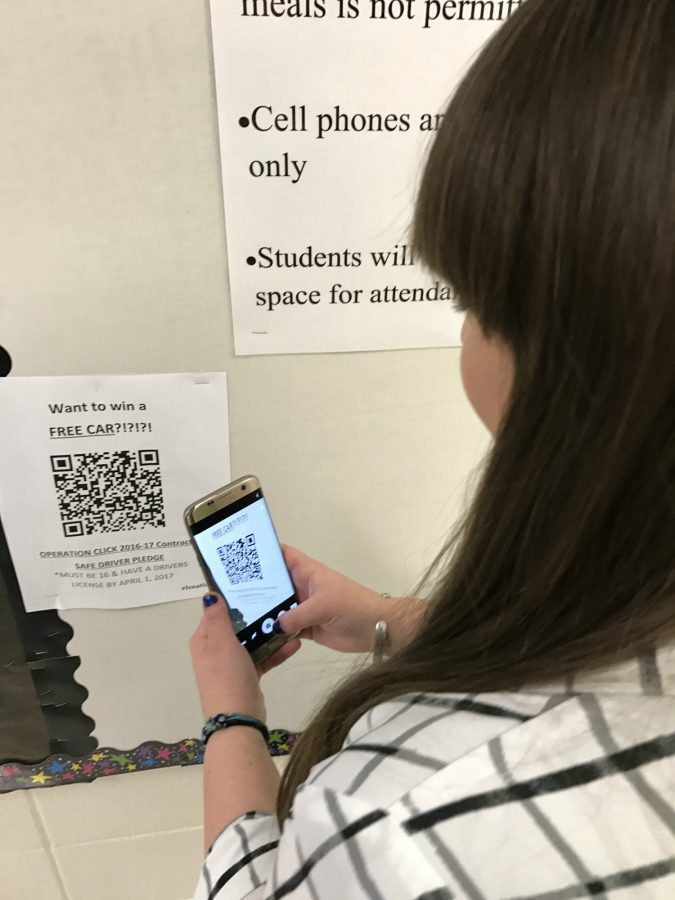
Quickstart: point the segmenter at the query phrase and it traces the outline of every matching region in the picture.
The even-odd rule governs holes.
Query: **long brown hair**
[[[675,4],[670,0],[529,0],[488,42],[451,100],[424,167],[412,228],[417,257],[453,287],[462,308],[473,312],[487,336],[498,336],[512,348],[516,362],[515,386],[470,507],[429,573],[430,602],[424,624],[409,645],[381,664],[353,676],[331,694],[298,741],[283,780],[277,808],[280,822],[287,816],[295,792],[315,763],[339,751],[350,727],[369,709],[389,698],[413,691],[498,691],[555,680],[617,662],[675,637],[675,53]]]

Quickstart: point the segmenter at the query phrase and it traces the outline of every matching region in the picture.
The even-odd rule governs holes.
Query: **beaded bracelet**
[[[236,725],[240,725],[252,727],[259,731],[268,745],[269,741],[269,733],[267,728],[262,721],[254,717],[236,713],[226,715],[221,713],[211,717],[206,722],[202,731],[202,744],[205,747],[210,737],[217,731]]]

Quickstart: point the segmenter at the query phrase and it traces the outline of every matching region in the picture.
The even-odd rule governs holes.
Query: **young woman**
[[[341,651],[369,651],[378,620],[389,623],[389,656],[338,687],[302,734],[280,786],[264,740],[254,727],[216,730],[205,750],[206,841],[209,848],[197,898],[480,898],[675,898],[675,182],[675,3],[667,0],[528,0],[484,49],[451,101],[427,162],[416,207],[413,235],[418,257],[453,287],[465,317],[461,372],[469,399],[495,438],[470,509],[425,581],[427,601],[384,598],[293,550],[285,552],[302,603],[281,619],[284,629]],[[205,716],[236,712],[263,720],[265,713],[256,670],[234,636],[222,599],[210,596],[191,648]],[[298,648],[296,640],[277,654],[281,662]]]

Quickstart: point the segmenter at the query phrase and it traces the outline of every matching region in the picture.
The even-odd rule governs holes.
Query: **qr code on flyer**
[[[51,466],[63,532],[66,537],[71,537],[165,526],[165,516],[158,450],[130,451],[126,450],[51,456]]]
[[[233,585],[243,582],[263,579],[254,535],[250,534],[245,537],[223,545],[217,548],[220,559],[224,566],[229,583]]]

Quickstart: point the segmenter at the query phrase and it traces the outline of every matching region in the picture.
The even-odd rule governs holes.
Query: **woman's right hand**
[[[299,605],[280,616],[279,622],[285,634],[298,634],[301,639],[307,638],[337,651],[366,653],[373,650],[376,623],[384,619],[389,627],[390,650],[394,651],[413,636],[426,608],[426,601],[410,598],[383,597],[378,592],[353,581],[293,548],[283,545],[284,557],[296,589]]]

